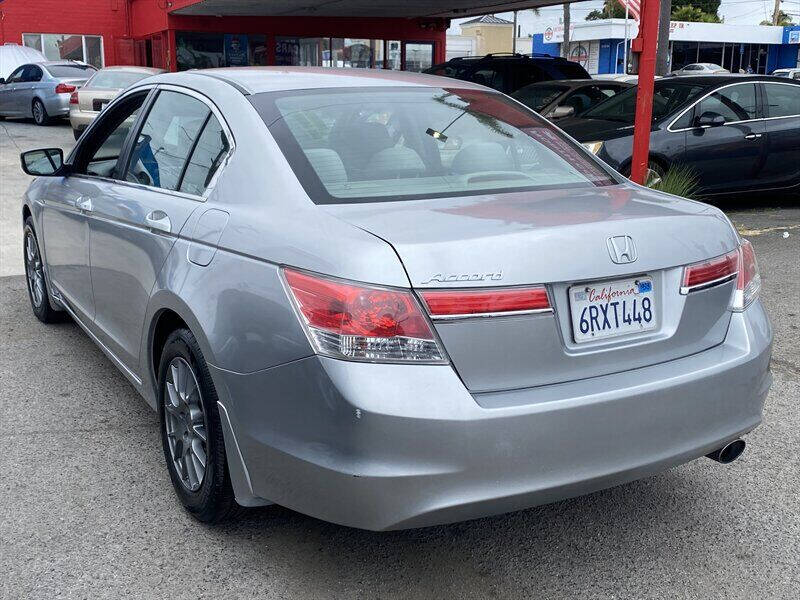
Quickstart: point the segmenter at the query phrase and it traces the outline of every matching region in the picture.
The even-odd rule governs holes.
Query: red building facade
[[[445,34],[449,20],[441,18],[418,19],[414,18],[223,16],[181,14],[181,12],[203,0],[0,0],[0,44],[12,43],[28,45],[44,52],[49,59],[69,58],[103,66],[131,64],[161,67],[172,71],[193,68],[254,65],[307,65],[420,70],[445,59]]]

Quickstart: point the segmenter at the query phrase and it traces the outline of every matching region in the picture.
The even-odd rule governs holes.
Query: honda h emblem
[[[633,240],[630,236],[615,236],[607,238],[607,245],[610,256],[613,262],[617,264],[623,264],[635,262],[637,259],[636,249]]]

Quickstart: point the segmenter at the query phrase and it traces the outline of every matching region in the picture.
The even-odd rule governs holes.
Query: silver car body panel
[[[225,439],[236,497],[245,506],[273,502],[334,522],[373,529],[411,527],[493,514],[579,494],[640,477],[701,456],[757,426],[770,380],[768,369],[772,332],[760,301],[739,313],[728,309],[732,283],[680,296],[680,265],[728,253],[740,240],[720,210],[650,191],[623,180],[612,187],[369,204],[319,206],[312,203],[246,93],[270,89],[389,85],[480,86],[414,74],[350,73],[280,68],[192,72],[159,75],[123,92],[110,106],[138,90],[160,85],[201,97],[211,106],[231,137],[234,149],[203,197],[172,193],[145,186],[89,176],[35,179],[23,201],[35,220],[49,284],[152,406],[157,406],[153,340],[162,315],[176,314],[192,330],[210,368],[225,415]],[[280,272],[284,265],[359,282],[415,289],[546,284],[556,309],[550,313],[435,322],[451,364],[407,365],[352,362],[316,356],[288,298]],[[570,340],[565,291],[571,282],[612,278],[647,272],[664,300],[658,328],[639,338],[624,337],[578,347]],[[608,236],[631,235],[640,255],[634,264],[614,264],[606,247]],[[148,230],[141,219],[155,207],[167,213],[173,226],[169,234]],[[464,282],[430,281],[436,273],[468,276]],[[502,271],[502,280],[468,277]],[[87,196],[93,201],[90,214],[78,207]],[[77,145],[90,137],[95,121]]]

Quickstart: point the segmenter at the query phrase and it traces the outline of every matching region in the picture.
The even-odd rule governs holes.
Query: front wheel
[[[37,238],[33,228],[33,221],[31,217],[27,217],[24,226],[23,251],[27,288],[33,313],[42,323],[51,323],[59,321],[62,317],[62,313],[53,309],[50,303],[46,279],[45,280],[43,263]]]
[[[193,334],[187,329],[179,329],[170,334],[164,346],[159,368],[159,408],[163,449],[168,469],[176,494],[186,510],[200,521],[210,523],[220,522],[233,516],[241,509],[235,500],[228,469],[221,423],[217,403],[217,395],[201,350]]]
[[[44,126],[48,124],[50,120],[44,105],[40,99],[36,98],[32,104],[32,113],[33,119],[36,125],[40,126]]]

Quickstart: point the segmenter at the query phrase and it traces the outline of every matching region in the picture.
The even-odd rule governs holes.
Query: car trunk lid
[[[90,111],[99,112],[105,104],[115,98],[119,91],[115,89],[106,89],[89,87],[80,89],[78,96],[80,110],[85,111]]]
[[[626,185],[413,201],[327,205],[324,210],[391,243],[405,267],[412,286],[421,292],[430,289],[459,289],[546,284],[554,312],[434,322],[454,366],[469,389],[476,392],[536,386],[617,372],[686,356],[721,343],[727,329],[732,282],[688,297],[680,294],[681,266],[730,252],[739,244],[737,236],[721,212],[708,206]],[[652,331],[581,343],[574,341],[568,292],[574,284],[645,277],[653,282],[657,324]],[[639,254],[633,263],[617,264],[611,260],[608,237],[630,236]]]

